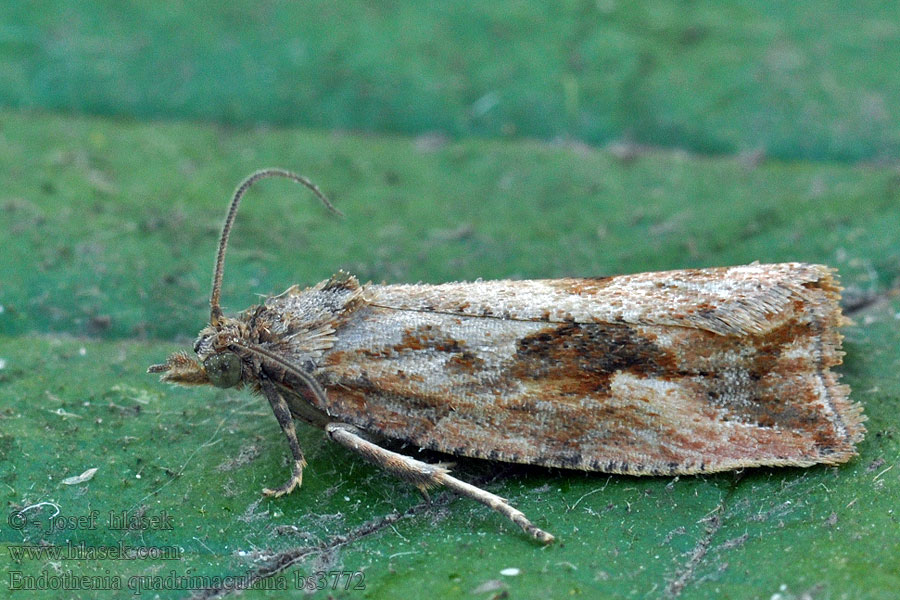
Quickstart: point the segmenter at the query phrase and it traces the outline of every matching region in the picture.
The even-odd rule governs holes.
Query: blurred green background
[[[0,497],[7,513],[52,502],[66,516],[125,511],[173,516],[173,529],[47,531],[48,504],[29,509],[23,530],[0,521],[0,590],[11,586],[13,573],[118,577],[259,575],[279,561],[297,560],[273,585],[286,591],[249,591],[243,597],[306,597],[296,580],[319,571],[363,571],[366,590],[321,589],[318,594],[343,598],[894,598],[900,584],[896,500],[900,491],[895,410],[900,387],[900,20],[895,5],[875,2],[4,2],[0,11]],[[311,285],[343,267],[367,281],[431,281],[592,275],[789,259],[822,262],[838,268],[845,286],[845,309],[856,323],[846,329],[844,377],[870,418],[859,458],[841,468],[757,469],[708,477],[629,478],[460,460],[454,469],[463,477],[509,499],[562,542],[547,548],[536,546],[487,508],[439,492],[429,507],[412,491],[323,439],[322,432],[302,428],[301,439],[310,463],[301,489],[287,498],[261,500],[260,487],[280,484],[287,473],[287,448],[265,402],[238,391],[184,390],[161,385],[143,371],[171,351],[188,347],[208,317],[208,290],[215,245],[228,196],[244,175],[263,166],[291,167],[314,179],[347,216],[330,218],[304,191],[285,182],[263,182],[247,199],[233,232],[224,289],[225,310],[239,310],[294,283]],[[53,560],[12,556],[24,544],[171,546],[179,549],[179,560]],[[166,585],[151,591],[162,598],[181,598],[197,583]],[[131,591],[70,591],[71,597],[123,597]],[[94,478],[77,484],[61,483],[94,467]],[[36,591],[34,597],[59,598],[59,590]]]

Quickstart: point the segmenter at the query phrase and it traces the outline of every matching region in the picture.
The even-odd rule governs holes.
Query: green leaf
[[[730,153],[759,150],[780,158],[827,160],[886,159],[900,153],[900,122],[895,111],[900,97],[900,29],[894,4],[869,0],[766,3],[674,3],[664,0],[632,2],[598,1],[436,2],[288,1],[101,2],[81,3],[46,0],[39,2],[8,2],[0,23],[0,103],[7,106],[50,109],[145,119],[175,118],[245,125],[261,123],[358,131],[420,134],[438,131],[453,137],[573,138],[596,146],[623,139],[704,153]]]
[[[892,290],[900,273],[897,175],[891,167],[743,161],[646,150],[624,160],[609,152],[532,142],[460,141],[424,149],[413,140],[282,130],[233,131],[192,124],[140,123],[6,111],[0,114],[0,169],[9,174],[0,201],[0,275],[0,492],[8,517],[28,507],[24,530],[0,523],[0,573],[37,576],[91,575],[128,585],[158,586],[161,598],[179,597],[202,581],[175,578],[241,576],[294,556],[297,563],[264,585],[289,587],[287,592],[249,591],[244,597],[307,597],[296,585],[319,571],[363,572],[366,591],[321,590],[321,597],[559,597],[892,598],[900,583],[895,507],[900,487],[896,417],[900,301]],[[226,269],[225,304],[235,311],[294,283],[312,284],[342,267],[365,278],[398,282],[508,277],[590,276],[669,268],[789,260],[825,262],[840,269],[855,324],[846,329],[844,379],[870,416],[858,459],[840,468],[756,469],[705,477],[637,478],[458,460],[453,472],[507,498],[560,540],[555,546],[539,547],[488,508],[437,490],[430,507],[415,492],[326,440],[320,431],[302,427],[299,435],[309,461],[301,490],[280,499],[261,499],[261,487],[278,485],[288,476],[286,444],[265,402],[244,392],[167,387],[144,371],[176,349],[186,349],[208,316],[208,288],[218,228],[234,184],[253,169],[270,164],[299,169],[319,184],[348,217],[335,221],[302,188],[271,180],[252,190],[238,218]],[[67,544],[92,549],[121,544],[173,550],[179,560],[94,558],[80,561],[12,557],[25,544]],[[109,519],[123,513],[160,520],[139,531],[110,530]],[[47,529],[54,508],[75,529]],[[62,481],[95,468],[94,478],[72,486]],[[97,528],[76,522],[97,510]],[[58,598],[59,590],[44,590],[28,597]],[[84,589],[77,597],[113,597]]]

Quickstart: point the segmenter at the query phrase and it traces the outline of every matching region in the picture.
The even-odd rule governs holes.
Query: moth
[[[170,383],[248,389],[266,397],[287,440],[293,460],[292,474],[283,486],[262,491],[272,497],[288,493],[300,486],[306,462],[296,436],[294,418],[321,428],[333,440],[423,491],[441,485],[504,514],[540,543],[555,539],[502,498],[451,476],[445,465],[429,464],[383,447],[386,442],[398,442],[451,455],[551,467],[636,475],[700,474],[762,466],[804,466],[847,462],[865,433],[862,407],[849,399],[849,389],[830,368],[842,362],[840,327],[848,322],[839,308],[840,289],[832,268],[802,263],[762,264],[587,278],[402,285],[361,284],[343,271],[311,288],[292,287],[230,318],[220,307],[225,251],[240,201],[252,184],[266,177],[285,177],[306,186],[331,210],[337,211],[310,180],[282,169],[265,169],[251,174],[235,190],[222,231],[213,275],[210,321],[193,344],[196,359],[180,352],[148,370]]]

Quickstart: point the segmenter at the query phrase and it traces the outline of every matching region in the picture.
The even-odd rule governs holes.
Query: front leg
[[[275,489],[264,488],[262,491],[265,496],[278,497],[291,492],[301,485],[303,468],[307,465],[298,441],[294,424],[288,404],[274,384],[264,379],[261,383],[262,390],[271,406],[277,420],[288,442],[293,458],[292,476],[288,482]]]
[[[325,429],[330,438],[359,454],[367,460],[383,468],[404,480],[413,484],[423,492],[430,487],[443,485],[460,494],[482,503],[510,519],[536,540],[546,544],[554,541],[554,536],[534,526],[523,513],[509,505],[505,499],[450,476],[448,470],[436,465],[431,465],[383,448],[363,438],[360,430],[353,426],[341,423],[329,423]]]

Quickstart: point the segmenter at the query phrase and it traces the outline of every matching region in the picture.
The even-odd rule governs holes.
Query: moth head
[[[276,176],[290,179],[307,187],[335,214],[342,215],[312,182],[304,177],[282,169],[269,168],[257,171],[240,183],[233,195],[220,238],[214,272],[212,290],[210,298],[210,325],[202,331],[194,346],[194,350],[199,360],[194,359],[184,352],[172,354],[165,363],[151,366],[148,373],[160,373],[163,381],[184,385],[200,385],[209,384],[223,388],[230,388],[240,384],[244,376],[244,366],[242,358],[235,351],[239,349],[278,364],[281,359],[270,354],[264,349],[249,343],[240,335],[242,331],[237,320],[224,316],[220,303],[221,290],[224,270],[224,261],[229,237],[240,201],[249,188],[260,179]],[[313,380],[307,381],[308,375],[298,372],[302,379],[313,388],[318,388]],[[281,366],[290,370],[296,368],[289,364]]]
[[[241,359],[232,343],[238,339],[242,330],[238,321],[231,319],[223,318],[219,330],[209,327],[203,330],[194,345],[194,350],[198,357],[201,366],[211,384],[220,388],[232,388],[242,381],[243,364]]]
[[[241,381],[242,369],[242,361],[238,355],[228,350],[211,355],[203,361],[202,366],[211,383],[215,386],[221,388],[228,388],[233,387]]]
[[[220,332],[211,327],[205,328],[195,342],[193,349],[197,356],[196,360],[185,352],[178,352],[170,356],[165,363],[151,366],[147,371],[151,373],[161,373],[161,381],[183,385],[204,385],[208,384],[223,388],[235,387],[241,383],[243,372],[243,362],[229,342],[235,340],[237,323],[227,317]]]

